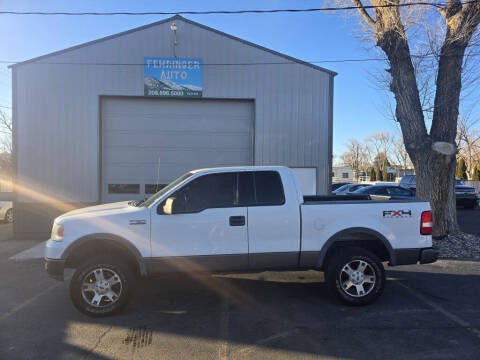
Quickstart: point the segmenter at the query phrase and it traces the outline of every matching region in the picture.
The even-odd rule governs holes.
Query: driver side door
[[[178,271],[196,272],[209,271],[223,271],[248,269],[248,244],[247,221],[247,208],[238,206],[237,185],[237,174],[229,172],[202,175],[192,180],[169,197],[175,198],[175,213],[168,215],[163,213],[163,206],[165,202],[160,203],[157,210],[152,209],[151,222],[151,235],[152,257],[150,261],[153,272]]]

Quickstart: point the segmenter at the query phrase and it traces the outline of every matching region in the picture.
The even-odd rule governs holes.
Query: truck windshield
[[[171,190],[173,188],[180,183],[184,181],[193,175],[194,174],[190,172],[181,176],[153,195],[144,201],[140,204],[141,206],[146,207],[150,206],[152,204],[164,194]]]

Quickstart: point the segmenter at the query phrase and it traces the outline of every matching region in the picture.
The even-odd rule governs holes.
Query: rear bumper
[[[64,274],[65,260],[59,259],[55,259],[45,258],[44,261],[44,266],[46,271],[50,277],[63,281],[64,279]]]
[[[411,249],[399,249],[395,250],[395,254],[396,260],[393,265],[402,265],[417,264],[418,262],[421,264],[433,263],[433,262],[437,261],[439,254],[438,250],[431,248],[415,248]]]

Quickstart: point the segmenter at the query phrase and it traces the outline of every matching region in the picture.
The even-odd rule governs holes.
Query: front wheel
[[[7,210],[5,217],[5,221],[8,223],[13,223],[14,219],[13,215],[13,211],[14,210],[11,209]]]
[[[344,303],[348,305],[366,305],[372,303],[382,294],[385,284],[385,271],[382,264],[374,254],[362,248],[346,247],[334,256],[328,263],[325,276],[328,288],[338,298]]]
[[[130,269],[128,265],[114,260],[107,260],[97,259],[80,266],[73,275],[70,285],[70,293],[73,304],[78,310],[87,315],[95,317],[100,317],[107,316],[120,312],[128,303],[133,289],[134,277],[134,272]]]

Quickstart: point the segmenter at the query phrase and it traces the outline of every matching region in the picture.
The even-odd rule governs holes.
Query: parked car
[[[348,182],[335,182],[337,183],[332,183],[331,188],[331,190],[332,192],[336,190],[340,187],[348,184],[352,184]]]
[[[347,194],[352,193],[357,190],[363,187],[370,186],[369,184],[346,184],[342,186],[331,192],[336,195],[343,195]]]
[[[179,271],[196,273],[209,272],[284,270],[304,270],[313,269],[325,271],[327,287],[343,302],[350,305],[366,305],[377,299],[383,291],[386,278],[382,262],[387,261],[391,266],[409,264],[435,262],[439,253],[432,248],[432,222],[429,202],[413,202],[391,201],[370,202],[361,196],[364,201],[348,200],[339,196],[302,196],[298,180],[293,170],[285,167],[234,167],[196,170],[182,176],[146,200],[99,205],[69,212],[55,219],[50,240],[46,242],[45,257],[46,272],[62,280],[65,268],[76,268],[70,284],[70,295],[77,309],[91,316],[105,316],[120,311],[128,302],[139,275],[144,276]]]
[[[3,219],[3,221],[9,223],[13,223],[14,219],[13,214],[12,201],[0,201],[0,219]]]
[[[464,185],[460,179],[455,179],[455,185],[456,205],[464,207],[466,209],[472,209],[476,207],[478,203],[478,195],[475,188],[470,186]],[[416,189],[416,175],[406,175],[400,180],[400,185],[407,187],[414,190]]]
[[[415,193],[413,190],[405,188],[401,186],[397,185],[386,185],[380,184],[382,185],[374,185],[362,188],[355,191],[354,194],[374,195],[379,196],[385,196],[392,200],[415,200]]]

